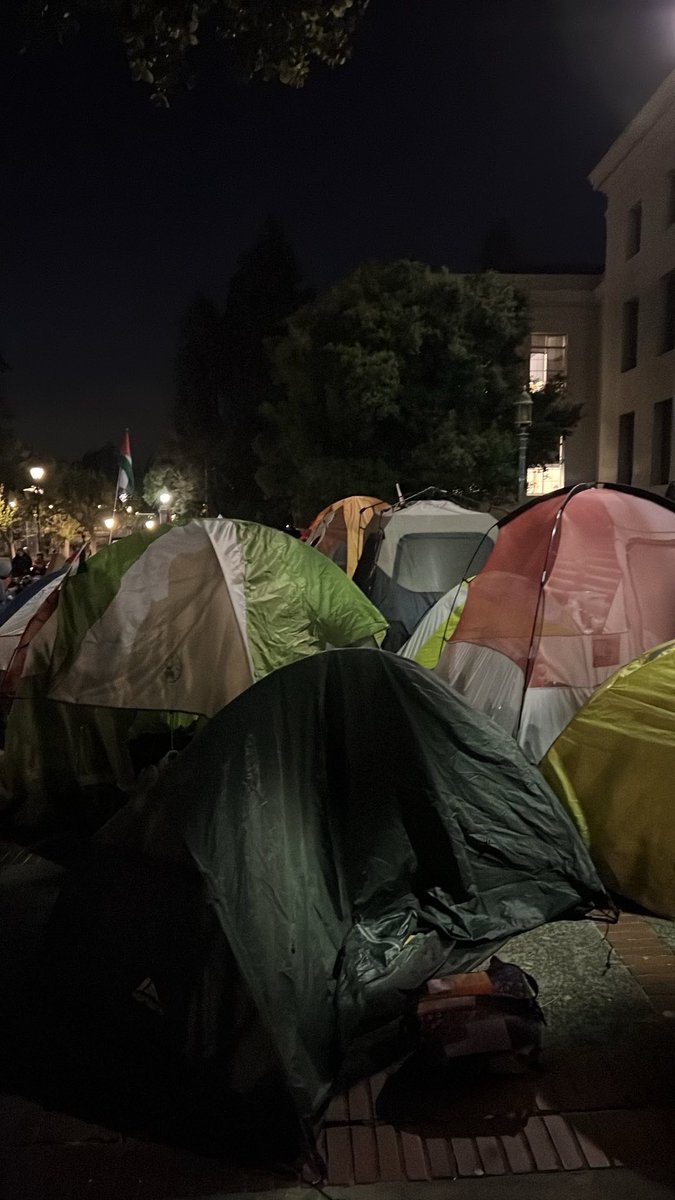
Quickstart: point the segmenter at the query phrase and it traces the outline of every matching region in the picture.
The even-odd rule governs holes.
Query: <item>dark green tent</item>
[[[419,987],[436,972],[471,969],[510,936],[559,917],[580,915],[607,900],[582,843],[561,805],[512,740],[421,667],[376,649],[327,652],[285,668],[261,681],[216,716],[141,801],[127,805],[95,838],[94,857],[61,907],[60,936],[81,973],[75,992],[87,1013],[103,1003],[108,1017],[118,1001],[171,1030],[172,1046],[194,1068],[216,1070],[219,1094],[253,1092],[271,1078],[272,1063],[304,1125],[310,1125],[336,1084],[377,1068],[400,1052],[400,1022]]]

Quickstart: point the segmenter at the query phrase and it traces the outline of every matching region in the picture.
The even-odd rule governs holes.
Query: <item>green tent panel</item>
[[[134,775],[128,740],[161,722],[165,728],[211,716],[262,677],[284,665],[334,646],[343,647],[383,635],[387,621],[335,563],[283,532],[244,521],[208,519],[154,533],[132,534],[91,557],[77,574],[64,580],[55,614],[31,642],[8,725],[3,770],[5,784],[17,808],[17,821],[25,828],[38,821],[41,812],[63,798],[67,803],[87,789],[128,788]]]
[[[219,1096],[236,1086],[244,1097],[276,1063],[280,1090],[290,1097],[303,1125],[311,1124],[334,1089],[395,1059],[403,1049],[401,1021],[424,982],[435,974],[474,968],[510,936],[560,917],[578,916],[607,901],[576,828],[535,767],[529,765],[513,741],[421,667],[384,652],[355,649],[307,658],[269,676],[212,719],[145,797],[122,808],[93,843],[153,878],[170,867],[201,880],[202,899],[184,939],[195,953],[207,915],[216,922],[223,949],[210,933],[204,961],[176,975],[180,944],[169,941],[161,955],[149,929],[166,926],[160,912],[175,902],[175,883],[155,887],[153,906],[137,906],[121,930],[117,915],[134,902],[124,869],[92,870],[73,903],[73,920],[88,918],[90,944],[108,974],[116,964],[129,986],[150,978],[181,1028],[180,1013],[199,1013],[199,1039],[180,1034],[182,1054],[189,1042],[194,1069],[220,1072]],[[255,1020],[240,1023],[257,1036],[218,1055],[228,1023],[242,1007],[232,999],[232,970],[223,970],[226,947]],[[86,977],[82,1004],[91,1011],[91,979]],[[106,984],[101,1002],[110,1009],[111,986]]]
[[[542,772],[574,818],[605,883],[616,892],[661,915],[675,921],[675,821],[671,788],[675,770],[675,642],[669,642],[644,654],[619,670],[589,699],[550,748],[541,765]]]

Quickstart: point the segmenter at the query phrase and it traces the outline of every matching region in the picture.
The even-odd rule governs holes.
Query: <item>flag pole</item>
[[[115,493],[112,514],[112,521],[109,533],[108,545],[111,545],[114,528],[114,523],[119,493],[121,470],[121,466],[118,470],[118,474],[115,489]]]

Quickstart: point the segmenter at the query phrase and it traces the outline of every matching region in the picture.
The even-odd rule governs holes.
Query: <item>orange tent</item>
[[[388,503],[369,496],[351,496],[332,504],[320,512],[311,523],[305,537],[307,544],[315,547],[332,559],[346,571],[349,577],[353,576],[361,554],[365,529],[374,515],[391,507]]]

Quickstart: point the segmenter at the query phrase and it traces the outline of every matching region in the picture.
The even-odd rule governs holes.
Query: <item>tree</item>
[[[118,475],[120,456],[119,446],[109,442],[96,450],[85,452],[79,461],[81,465],[89,470],[106,476],[110,481],[111,492]]]
[[[559,376],[551,380],[542,388],[532,393],[533,405],[533,423],[528,440],[528,466],[543,466],[558,460],[560,437],[569,437],[582,415],[582,405],[573,403],[568,396],[567,380],[563,377]]]
[[[177,441],[169,453],[163,456],[171,461],[179,460],[181,464],[199,474],[203,481],[201,505],[207,514],[220,510],[226,493],[225,463],[226,459],[225,432],[219,407],[223,332],[222,313],[214,301],[204,296],[198,296],[187,309],[181,321],[175,367],[175,396],[173,408],[173,424]]]
[[[4,487],[0,483],[0,546],[12,557],[15,551],[15,542],[18,536],[19,518],[18,503],[9,499]]]
[[[257,241],[241,258],[229,285],[223,318],[223,340],[220,367],[219,412],[225,436],[229,493],[226,501],[228,514],[259,520],[265,513],[265,499],[255,477],[259,465],[253,445],[262,432],[261,408],[277,399],[269,350],[285,333],[287,319],[310,298],[310,293],[302,286],[300,270],[292,246],[278,223],[269,217]]]
[[[266,347],[283,337],[286,319],[310,297],[303,287],[294,251],[279,224],[269,218],[255,244],[241,257],[230,282],[223,311],[210,299],[201,295],[191,304],[183,317],[175,369],[176,392],[173,415],[177,443],[164,457],[194,470],[203,482],[202,497],[207,511],[254,519],[275,516],[254,478],[259,464],[252,445],[262,430],[260,408],[278,398]]]
[[[179,519],[198,516],[202,510],[202,482],[195,467],[166,459],[159,459],[147,471],[144,478],[143,491],[145,501],[153,509],[158,510],[161,506],[160,495],[165,492],[171,495],[171,509]]]
[[[153,98],[164,101],[180,79],[185,79],[190,55],[201,40],[218,39],[225,47],[230,64],[237,73],[250,78],[257,75],[297,87],[304,83],[314,62],[336,67],[347,61],[355,32],[370,0],[279,0],[72,0],[47,4],[42,0],[20,0],[25,15],[19,30],[23,41],[53,39],[63,41],[77,33],[83,20],[97,19],[104,29],[112,29],[123,41],[132,76],[152,87]]]
[[[11,369],[0,354],[0,482],[10,491],[19,491],[27,484],[26,467],[28,453],[16,433],[14,413],[7,399],[3,383],[3,376]]]
[[[87,530],[80,521],[64,508],[60,502],[56,504],[50,504],[42,516],[42,527],[41,531],[43,542],[54,544],[63,543],[68,554],[71,543],[82,540],[94,540],[94,530]]]
[[[287,498],[297,520],[305,521],[327,502],[352,492],[394,497],[397,482],[407,494],[430,485],[482,502],[500,502],[516,492],[517,459],[513,405],[522,388],[523,366],[518,350],[528,330],[526,300],[496,274],[461,276],[408,261],[363,266],[294,316],[274,354],[275,374],[284,392],[281,400],[267,407],[268,430],[258,442],[262,466],[257,478],[267,494]]]
[[[97,530],[101,527],[102,512],[108,513],[112,505],[112,489],[109,479],[100,472],[88,468],[77,462],[69,463],[56,463],[49,466],[45,480],[45,495],[41,513],[45,535],[65,540],[72,540],[76,537],[84,537],[95,542]]]

